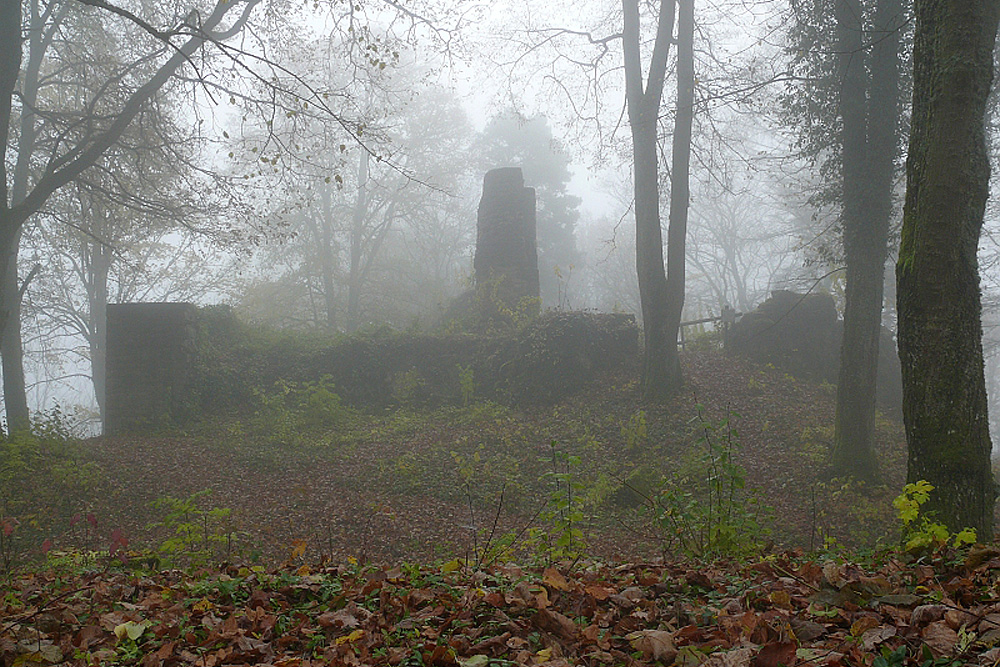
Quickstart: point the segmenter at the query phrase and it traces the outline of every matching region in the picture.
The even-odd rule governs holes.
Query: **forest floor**
[[[1000,550],[981,547],[903,554],[893,502],[903,485],[906,446],[900,424],[878,419],[878,451],[885,483],[872,489],[825,478],[822,468],[831,440],[834,390],[709,350],[684,355],[687,389],[667,405],[643,405],[631,374],[605,378],[559,404],[520,411],[476,400],[463,408],[400,408],[380,414],[357,413],[328,400],[318,412],[337,419],[333,428],[302,412],[280,397],[295,387],[262,399],[260,410],[241,419],[212,419],[185,433],[92,439],[77,445],[73,464],[49,466],[49,486],[36,479],[24,482],[39,506],[12,523],[8,507],[0,515],[0,666],[60,664],[216,667],[220,665],[455,665],[462,667],[525,665],[661,665],[722,667],[857,666],[874,667],[1000,665]],[[11,570],[10,564],[44,553],[46,561]]]
[[[662,406],[642,405],[634,378],[627,374],[597,382],[557,405],[518,410],[476,401],[464,408],[398,409],[377,415],[350,413],[334,428],[308,427],[283,407],[237,420],[214,420],[188,433],[146,437],[98,438],[84,444],[85,454],[104,471],[104,482],[85,508],[106,526],[116,526],[135,543],[156,544],[177,522],[150,534],[149,525],[165,519],[164,499],[190,500],[193,494],[211,490],[194,501],[200,511],[228,507],[229,517],[213,516],[209,532],[236,536],[226,544],[274,563],[303,541],[313,559],[389,561],[457,557],[502,539],[525,552],[549,550],[552,541],[572,539],[575,551],[594,557],[624,560],[689,550],[702,536],[680,534],[663,519],[665,492],[672,492],[674,515],[702,511],[728,512],[748,530],[763,529],[777,548],[815,549],[827,544],[866,546],[897,539],[899,529],[891,503],[902,487],[905,473],[905,439],[901,424],[879,418],[876,442],[885,482],[874,489],[825,479],[821,468],[832,440],[834,387],[796,380],[779,369],[756,365],[711,350],[684,355],[687,388],[679,397]],[[700,505],[684,505],[683,494],[690,494]],[[710,491],[725,497],[708,504]]]

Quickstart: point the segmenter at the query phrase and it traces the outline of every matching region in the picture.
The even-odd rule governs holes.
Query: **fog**
[[[20,313],[30,409],[41,413],[58,405],[92,424],[102,383],[104,304],[133,301],[173,301],[229,305],[246,321],[277,328],[339,334],[380,330],[440,332],[454,300],[473,286],[477,211],[485,172],[496,167],[519,166],[536,195],[541,308],[643,314],[635,261],[636,211],[623,53],[623,6],[615,3],[465,2],[258,4],[243,18],[226,18],[234,36],[203,48],[174,70],[107,152],[51,194],[24,223],[17,269],[25,299]],[[830,292],[843,310],[845,281],[835,125],[821,85],[810,87],[809,77],[834,76],[822,19],[810,19],[781,2],[698,5],[695,17],[693,122],[682,322],[718,317],[726,305],[748,313],[776,290]],[[173,26],[190,9],[181,2],[140,18],[69,4],[65,15],[37,18],[54,37],[50,47],[24,42],[23,76],[40,76],[33,153],[24,160],[26,188],[42,181],[47,150],[60,163],[92,144],[81,126],[107,127],[117,108],[170,54],[146,26]],[[995,206],[988,210],[982,253],[988,381],[992,407],[1000,398],[997,361],[1000,290],[995,235],[1000,216]],[[663,231],[670,206],[677,70],[677,48],[669,53],[655,133]],[[894,157],[883,324],[896,326],[892,267],[901,219],[903,151]],[[643,77],[649,77],[656,35],[654,3],[641,3],[637,54]],[[6,151],[10,174],[20,168],[17,139],[28,140],[22,128]],[[59,68],[74,98],[45,78]],[[28,109],[18,102],[11,123]],[[901,92],[903,122],[909,109]]]

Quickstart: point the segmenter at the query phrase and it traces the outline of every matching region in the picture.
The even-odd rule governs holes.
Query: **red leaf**
[[[87,521],[91,526],[92,528],[96,529],[97,527],[98,521],[96,517],[93,513],[89,513],[85,516]]]
[[[41,546],[41,551],[42,549],[43,554],[47,554],[51,549],[53,545],[52,540],[47,538],[43,542]]]
[[[780,667],[789,665],[793,665],[796,661],[796,644],[793,642],[786,642],[782,643],[771,643],[764,646],[761,649],[751,662],[751,667]]]

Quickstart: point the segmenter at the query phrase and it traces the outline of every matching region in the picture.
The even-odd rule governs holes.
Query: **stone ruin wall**
[[[106,404],[104,431],[109,434],[168,425],[181,417],[185,410],[184,399],[187,392],[191,369],[197,355],[198,308],[187,303],[129,303],[125,304],[109,304],[107,311]]]
[[[331,341],[329,346],[303,353],[261,353],[258,348],[229,363],[231,376],[205,379],[205,361],[198,358],[200,342],[204,349],[227,347],[198,325],[199,310],[190,304],[166,303],[109,305],[108,312],[108,384],[105,432],[110,434],[184,422],[193,413],[218,404],[198,382],[210,387],[209,393],[238,395],[250,389],[230,386],[235,382],[254,383],[266,392],[278,378],[290,382],[316,381],[325,375],[333,376],[338,392],[346,402],[360,407],[390,404],[394,384],[403,374],[416,373],[427,392],[426,404],[452,400],[458,393],[456,368],[474,368],[479,396],[511,404],[554,401],[570,394],[598,374],[633,364],[638,354],[638,328],[632,315],[563,312],[538,315],[540,296],[536,233],[536,191],[525,186],[520,167],[493,169],[486,174],[477,219],[477,242],[474,263],[476,282],[472,302],[458,305],[471,325],[464,330],[488,335],[398,336],[379,341],[356,337]]]
[[[746,314],[726,331],[726,349],[760,362],[774,364],[801,378],[834,384],[838,381],[843,322],[839,318],[833,297],[828,294],[801,294],[786,290],[777,290],[753,311]],[[892,333],[883,327],[879,345],[877,392],[876,398],[879,408],[888,415],[902,418],[902,384],[900,364]]]

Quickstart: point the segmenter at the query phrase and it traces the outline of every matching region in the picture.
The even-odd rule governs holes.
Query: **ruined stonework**
[[[493,311],[525,309],[525,304],[534,303],[533,309],[537,311],[540,293],[536,235],[536,206],[534,189],[525,187],[520,167],[492,169],[485,175],[483,193],[478,209],[477,240],[474,262],[476,285],[476,298],[487,319],[491,319]]]
[[[746,314],[730,328],[726,342],[728,349],[765,363],[771,363],[787,370],[795,376],[816,381],[836,382],[839,348],[838,313],[832,296],[828,294],[800,294],[785,290],[773,291],[771,296],[751,312]]]
[[[833,297],[828,294],[800,294],[785,290],[775,292],[752,312],[746,314],[727,331],[726,349],[765,363],[772,363],[798,377],[820,382],[837,383],[838,377],[843,324],[838,316]],[[889,415],[901,417],[902,393],[900,365],[892,333],[883,327],[880,339],[876,401],[882,411]]]
[[[132,303],[128,304],[109,304],[107,311],[107,404],[104,428],[106,435],[170,425],[184,414],[191,366],[197,355],[196,344],[198,309],[190,303]]]

